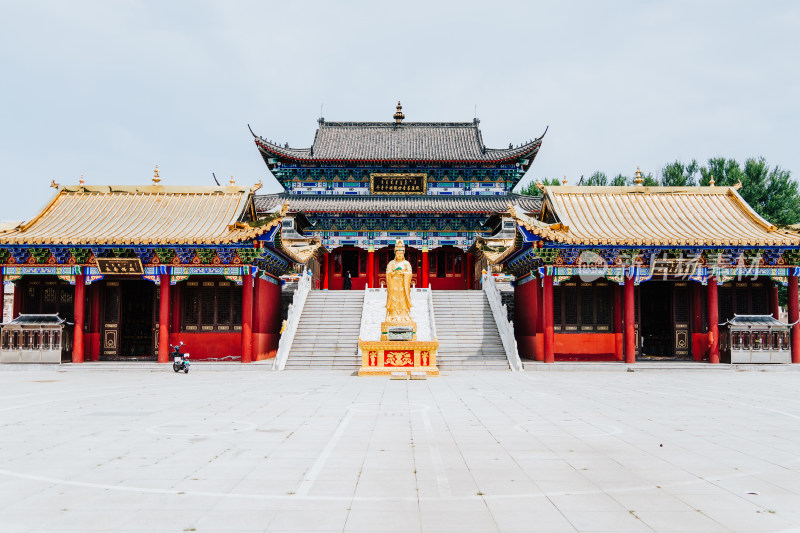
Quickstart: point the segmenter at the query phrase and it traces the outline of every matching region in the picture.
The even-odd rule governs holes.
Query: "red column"
[[[4,315],[5,302],[4,291],[4,277],[2,273],[2,267],[0,267],[0,323],[5,322]]]
[[[543,341],[543,323],[544,313],[541,283],[540,279],[533,275],[529,283],[531,286],[531,298],[533,301],[533,312],[531,317],[532,321],[531,326],[531,335],[533,335],[534,349],[534,359],[540,362],[544,360]]]
[[[84,360],[84,328],[85,306],[85,277],[83,273],[83,269],[79,267],[81,273],[76,275],[76,280],[74,296],[74,322],[73,345],[73,350],[72,363],[82,363]]]
[[[169,357],[170,307],[170,278],[169,274],[160,274],[159,278],[160,280],[159,323],[158,350],[158,363],[169,363]]]
[[[367,288],[374,288],[374,251],[371,246],[368,251],[367,258]]]
[[[17,317],[21,314],[22,300],[22,291],[21,284],[17,283],[14,283],[14,287],[12,309],[12,319]]]
[[[779,289],[777,285],[772,282],[771,287],[770,296],[771,312],[773,316],[776,320],[780,320],[779,295]]]
[[[716,278],[712,276],[708,278],[707,299],[707,307],[709,339],[709,363],[719,363],[720,359],[719,350],[719,330],[718,325],[719,321],[718,314],[718,290]]]
[[[330,257],[330,253],[325,253],[324,256],[324,264],[323,262],[324,269],[323,286],[323,290],[327,290],[329,287]]]
[[[798,276],[795,274],[790,274],[788,282],[788,319],[789,323],[796,323],[800,318],[800,307],[798,299]],[[791,341],[792,363],[796,364],[800,364],[800,324],[795,324],[791,329]]]
[[[249,266],[245,266],[248,273],[243,276],[242,314],[242,354],[241,359],[242,363],[250,363],[252,359],[252,330],[253,308],[253,277],[249,272]],[[326,286],[327,284],[327,276],[326,278]]]
[[[694,334],[698,334],[702,333],[704,329],[702,321],[702,285],[695,283],[690,283],[692,302],[692,317],[693,321],[692,328]],[[694,361],[702,361],[703,357],[703,351],[692,342],[692,355]]]
[[[624,325],[625,329],[624,338],[624,350],[625,362],[632,365],[636,360],[635,314],[634,285],[633,276],[626,276],[624,288]]]
[[[430,268],[429,265],[429,261],[428,250],[425,248],[423,248],[422,253],[422,265],[421,282],[422,288],[428,288],[429,284],[429,272]]]
[[[613,325],[615,348],[615,360],[620,361],[624,360],[623,351],[623,318],[622,297],[621,293],[622,287],[617,284],[613,284],[611,285],[613,292]]]
[[[543,307],[542,311],[544,323],[543,341],[544,349],[544,363],[554,363],[554,350],[553,293],[552,275],[544,275],[543,282]]]

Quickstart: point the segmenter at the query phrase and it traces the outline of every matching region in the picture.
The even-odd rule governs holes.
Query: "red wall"
[[[170,334],[170,344],[174,345],[182,341],[185,343],[182,352],[191,354],[191,360],[201,360],[205,359],[216,360],[220,359],[231,360],[241,360],[241,332],[224,333],[216,332],[203,332],[199,333],[187,332]]]
[[[253,338],[253,360],[257,361],[274,357],[276,355],[282,323],[281,314],[281,286],[264,279],[256,278]]]
[[[609,333],[555,333],[555,359],[559,361],[616,361],[615,353],[616,337],[623,334]]]
[[[535,279],[522,284],[516,283],[514,289],[514,329],[518,347],[519,356],[534,360],[537,352],[536,343],[536,319],[537,315],[536,286],[537,281]]]
[[[466,279],[462,277],[441,278],[433,277],[429,277],[429,283],[433,290],[463,290],[467,288],[466,283]]]
[[[367,279],[367,275],[363,274],[358,277],[351,277],[351,284],[353,290],[362,290],[366,287]],[[329,281],[329,290],[342,290],[344,287],[344,278],[337,275],[332,275]]]
[[[694,361],[700,361],[704,360],[708,361],[709,357],[709,337],[708,333],[692,333],[692,355]]]

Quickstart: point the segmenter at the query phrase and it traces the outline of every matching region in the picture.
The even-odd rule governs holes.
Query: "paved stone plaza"
[[[386,378],[359,378],[336,372],[211,371],[198,363],[188,376],[170,371],[0,371],[0,531],[456,531],[609,531],[800,531],[800,372],[749,372],[692,370],[620,372],[461,372],[421,381],[391,381]]]

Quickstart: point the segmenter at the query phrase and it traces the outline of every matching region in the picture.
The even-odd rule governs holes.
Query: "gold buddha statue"
[[[413,324],[410,315],[411,304],[410,289],[412,274],[411,264],[404,257],[405,248],[402,240],[398,239],[395,244],[395,258],[388,263],[386,270],[387,293],[385,322],[388,324],[409,325]]]

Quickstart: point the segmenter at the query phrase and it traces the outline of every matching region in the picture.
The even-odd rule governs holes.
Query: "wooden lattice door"
[[[107,357],[117,357],[119,354],[120,342],[120,302],[121,298],[120,289],[120,283],[117,281],[110,281],[105,284],[105,290],[103,312],[103,324],[102,345],[103,355]]]
[[[679,281],[674,283],[672,296],[673,324],[673,353],[675,357],[684,358],[691,356],[691,334],[690,325],[691,321],[690,302],[691,301],[688,282]]]

